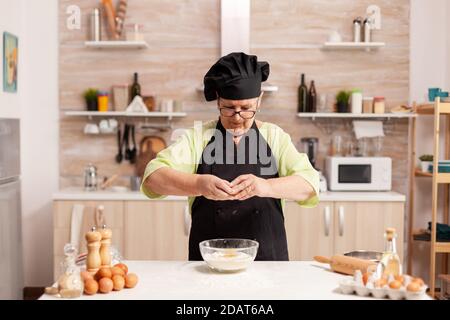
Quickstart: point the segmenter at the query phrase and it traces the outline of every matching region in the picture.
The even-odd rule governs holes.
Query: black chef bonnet
[[[270,68],[268,62],[257,62],[257,56],[247,54],[240,52],[235,52],[227,55],[219,59],[210,69],[204,77],[204,94],[207,101],[211,101],[215,100],[219,97],[232,100],[239,100],[255,98],[259,96],[261,92],[261,83],[267,80],[270,72]]]

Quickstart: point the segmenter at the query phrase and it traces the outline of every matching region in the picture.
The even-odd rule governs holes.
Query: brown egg
[[[99,285],[97,281],[93,279],[87,279],[84,283],[84,293],[88,295],[93,295],[97,293],[99,288]]]
[[[83,281],[85,281],[89,279],[94,279],[93,275],[90,272],[86,271],[82,271],[80,274],[81,277]]]
[[[389,283],[389,287],[392,289],[400,289],[400,288],[402,284],[400,281],[396,280],[393,281]]]
[[[404,279],[403,275],[398,275],[394,276],[394,279],[398,281],[402,284],[404,283]]]
[[[125,287],[127,288],[131,288],[135,287],[138,281],[138,279],[137,275],[133,273],[130,273],[126,275],[125,280]]]
[[[412,282],[407,286],[407,290],[411,292],[416,292],[420,291],[421,287],[419,283],[417,282]]]
[[[99,284],[99,288],[100,292],[104,293],[108,293],[112,291],[113,289],[113,281],[109,278],[105,278],[107,277],[100,279]]]
[[[420,285],[418,286],[422,286],[424,285],[424,281],[420,278],[414,278],[410,281],[413,282],[417,283]]]
[[[112,267],[111,270],[112,276],[116,275],[120,275],[124,277],[125,275],[125,273],[123,269],[119,267]]]
[[[95,276],[95,279],[98,281],[103,278],[112,278],[112,275],[111,268],[105,267],[101,267],[97,272]]]
[[[117,263],[119,264],[114,265],[114,267],[118,267],[122,269],[126,275],[128,272],[128,268],[126,264],[122,263]]]
[[[368,281],[369,275],[370,274],[366,272],[363,274],[362,281],[363,279],[363,284],[366,285]]]
[[[112,279],[113,283],[113,287],[114,291],[119,291],[123,289],[125,285],[125,278],[123,276],[119,275],[114,275]]]

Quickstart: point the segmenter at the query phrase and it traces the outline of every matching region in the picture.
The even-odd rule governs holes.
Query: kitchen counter
[[[247,270],[239,273],[222,274],[210,270],[204,262],[166,261],[127,261],[130,272],[136,273],[139,278],[139,282],[135,288],[107,294],[97,294],[93,296],[84,295],[78,299],[97,300],[112,299],[117,300],[121,299],[178,300],[188,299],[193,300],[229,300],[264,300],[269,299],[274,300],[331,299],[335,300],[348,299],[356,300],[363,299],[374,299],[370,297],[365,298],[355,295],[345,295],[340,293],[338,287],[339,281],[346,276],[329,271],[328,266],[314,262],[306,261],[291,261],[287,262],[273,261],[269,262],[263,261],[253,262]],[[43,295],[40,300],[56,299],[60,298],[47,295]]]
[[[151,200],[139,192],[135,191],[93,191],[89,192],[79,188],[70,188],[59,191],[53,195],[53,200],[78,200],[82,201],[86,200],[95,201],[138,201]],[[396,192],[333,192],[329,191],[320,194],[320,201],[346,201],[353,202],[358,201],[395,202],[405,202],[405,196]],[[162,200],[184,201],[188,198],[180,196],[168,196]]]

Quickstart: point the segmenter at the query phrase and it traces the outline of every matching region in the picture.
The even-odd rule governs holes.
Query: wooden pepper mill
[[[88,250],[86,262],[86,268],[89,273],[95,274],[99,269],[102,263],[100,253],[100,243],[102,236],[100,232],[96,231],[96,227],[92,227],[91,231],[86,233],[85,237],[87,242],[87,250]]]
[[[102,237],[100,250],[101,264],[102,267],[110,267],[112,258],[111,259],[110,245],[111,247],[112,230],[107,228],[106,229],[106,225],[103,225],[101,230],[100,231],[101,237]]]

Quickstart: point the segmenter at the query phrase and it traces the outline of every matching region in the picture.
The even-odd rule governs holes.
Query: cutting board
[[[167,147],[166,143],[164,139],[158,136],[144,136],[141,140],[139,146],[139,153],[137,158],[136,167],[136,175],[140,177],[144,176],[145,169],[148,163],[149,162],[156,157],[157,153],[166,148]]]

